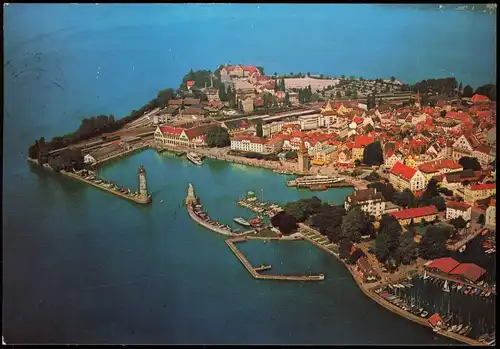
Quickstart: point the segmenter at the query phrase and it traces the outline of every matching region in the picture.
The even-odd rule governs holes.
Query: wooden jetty
[[[262,265],[256,268],[254,268],[254,271],[258,272],[261,271],[269,270],[273,267],[270,265]]]

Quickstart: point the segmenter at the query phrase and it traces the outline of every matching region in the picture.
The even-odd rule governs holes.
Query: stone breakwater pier
[[[255,279],[270,280],[295,281],[319,281],[324,280],[324,274],[304,276],[284,275],[262,274],[258,273],[258,271],[267,270],[271,268],[270,266],[263,266],[254,268],[249,262],[243,254],[236,248],[235,244],[244,242],[248,241],[247,237],[240,237],[232,239],[226,239],[225,242],[231,250],[240,261],[247,270]]]
[[[251,234],[255,232],[254,230],[250,230],[246,232],[240,233],[234,233],[229,229],[218,226],[215,225],[197,215],[195,211],[194,206],[199,203],[199,199],[195,196],[194,189],[190,182],[188,189],[188,194],[185,202],[188,214],[193,220],[202,226],[221,235],[232,237],[239,237],[244,235]]]
[[[107,192],[134,202],[138,204],[147,204],[152,203],[151,196],[147,194],[145,172],[144,168],[142,166],[139,170],[139,179],[140,189],[138,195],[134,195],[123,193],[119,191],[113,190],[107,187],[102,184],[91,181],[80,175],[62,170],[60,172],[61,174],[91,185]],[[40,165],[36,159],[32,159],[28,157],[27,161],[33,164]],[[44,168],[50,168],[49,164],[44,164]]]

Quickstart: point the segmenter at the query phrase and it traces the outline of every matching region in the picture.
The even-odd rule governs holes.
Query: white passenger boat
[[[240,217],[236,217],[235,219],[234,217],[234,221],[239,224],[245,226],[251,226],[251,224],[247,221],[244,219]]]
[[[287,181],[287,186],[295,186],[300,188],[302,187],[306,187],[318,185],[327,185],[341,182],[346,179],[338,177],[333,177],[322,175],[316,175],[314,176],[309,176],[299,177],[292,181]]]
[[[203,163],[201,159],[198,155],[199,154],[193,153],[195,152],[191,152],[186,155],[187,159],[191,161],[193,164],[201,166]]]

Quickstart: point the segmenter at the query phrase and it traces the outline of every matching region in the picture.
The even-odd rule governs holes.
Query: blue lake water
[[[103,167],[102,175],[134,189],[137,185],[137,167],[144,163],[155,202],[146,208],[25,163],[26,148],[39,136],[51,137],[75,130],[83,117],[103,113],[121,117],[152,99],[161,88],[176,87],[188,69],[212,69],[224,62],[263,65],[268,73],[304,72],[389,78],[391,74],[406,82],[454,74],[460,80],[475,86],[493,81],[495,74],[496,23],[494,15],[454,11],[426,11],[365,5],[259,5],[10,5],[4,7],[4,105],[3,247],[4,339],[9,343],[305,343],[451,343],[420,326],[404,320],[378,306],[360,292],[343,266],[331,257],[306,244],[264,246],[251,243],[243,247],[250,259],[301,271],[324,272],[325,282],[305,284],[255,281],[229,251],[222,238],[194,224],[180,206],[191,181],[212,216],[230,223],[233,216],[251,217],[250,213],[234,204],[248,189],[280,204],[313,194],[284,187],[285,177],[268,171],[209,160],[199,169],[182,159],[146,151]],[[341,204],[349,188],[317,193],[320,198]]]

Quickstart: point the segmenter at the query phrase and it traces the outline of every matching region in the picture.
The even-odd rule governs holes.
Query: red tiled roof
[[[168,126],[163,126],[165,127],[160,127],[161,132],[164,133],[176,135],[180,135],[182,133],[183,129],[181,128],[176,128]]]
[[[208,132],[211,128],[215,126],[215,124],[205,124],[207,125],[202,125],[194,127],[184,130],[185,133],[189,140],[199,137]]]
[[[446,207],[448,208],[455,209],[463,211],[465,211],[472,207],[473,206],[464,202],[451,201],[447,201],[446,203]]]
[[[399,220],[400,219],[409,219],[423,217],[430,215],[437,214],[438,212],[437,208],[433,205],[429,206],[414,208],[407,209],[396,212],[391,212],[390,214]]]
[[[232,140],[237,141],[241,141],[246,140],[252,142],[250,143],[264,144],[265,142],[266,141],[261,138],[254,136],[236,135],[238,136],[233,137]]]
[[[471,281],[475,282],[477,280],[483,275],[486,273],[486,270],[472,263],[462,263],[453,269],[449,274],[454,275],[460,275]]]
[[[391,173],[408,181],[415,175],[416,171],[416,170],[405,165],[400,162],[396,162],[394,166],[391,168],[390,173]]]
[[[475,150],[482,153],[489,154],[490,152],[490,147],[482,144],[481,144],[477,146],[476,146],[474,150]]]
[[[489,101],[489,98],[486,96],[478,94],[476,94],[472,96],[471,101],[474,102],[478,102]]]
[[[375,139],[374,138],[374,137],[359,135],[355,137],[354,148],[361,148],[366,146],[369,144],[373,143]]]
[[[445,258],[439,258],[434,260],[426,266],[428,267],[426,268],[433,268],[438,269],[445,273],[448,273],[458,266],[460,263],[452,258],[448,257],[443,257]]]
[[[439,170],[447,168],[448,169],[458,169],[462,168],[462,166],[454,161],[450,159],[444,159],[442,160],[441,160],[429,162],[424,163],[419,166],[418,169],[423,172],[428,173],[438,172]]]
[[[479,184],[473,185],[471,186],[471,190],[483,190],[496,189],[496,183],[492,183],[488,184]]]

